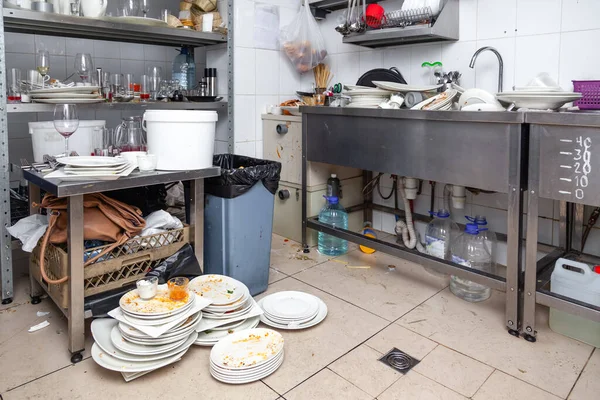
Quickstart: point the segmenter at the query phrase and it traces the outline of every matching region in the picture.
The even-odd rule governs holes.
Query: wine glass
[[[55,106],[54,111],[54,127],[65,139],[65,156],[69,156],[68,145],[68,138],[78,129],[79,123],[76,104],[60,104]]]
[[[150,10],[149,7],[149,0],[139,0],[141,10],[144,18],[147,18],[147,15]]]
[[[75,57],[74,67],[76,71],[84,83],[84,84],[88,82],[90,75],[94,69],[91,55],[87,53],[78,53]]]
[[[39,50],[38,52],[37,63],[37,70],[42,76],[42,89],[44,89],[45,77],[48,74],[50,66],[50,61],[49,52],[44,50]]]
[[[140,7],[139,0],[119,0],[118,5],[118,12],[119,16],[137,16],[139,12]]]

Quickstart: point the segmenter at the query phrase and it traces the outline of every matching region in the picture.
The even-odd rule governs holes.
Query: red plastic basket
[[[596,110],[600,109],[600,80],[573,80],[574,92],[578,92],[582,94],[582,98],[574,102],[574,105],[578,107],[583,110],[589,110],[593,109]]]

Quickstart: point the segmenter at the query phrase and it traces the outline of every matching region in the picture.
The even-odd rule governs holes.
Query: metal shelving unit
[[[2,304],[11,303],[13,296],[12,247],[11,238],[6,229],[11,223],[10,194],[10,176],[11,166],[9,160],[8,137],[8,115],[14,113],[29,113],[48,112],[53,110],[53,105],[40,103],[24,104],[7,104],[6,87],[5,32],[48,35],[144,44],[197,47],[222,45],[226,47],[228,55],[227,75],[228,83],[228,94],[233,93],[233,0],[227,0],[228,34],[199,32],[195,30],[123,23],[118,18],[108,17],[95,19],[8,8],[2,8],[0,12],[0,275]],[[230,134],[229,147],[233,147],[233,102],[222,101],[209,103],[104,103],[80,105],[84,109],[104,110],[141,111],[147,109],[181,109],[227,111],[228,122]]]

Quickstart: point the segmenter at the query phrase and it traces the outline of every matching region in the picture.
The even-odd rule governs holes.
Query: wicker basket
[[[145,276],[147,272],[178,251],[189,242],[189,227],[186,227],[148,236],[131,239],[84,269],[84,293],[85,297],[115,289],[134,282]],[[30,260],[30,273],[45,288],[50,296],[59,306],[65,309],[68,307],[69,296],[68,287],[69,281],[59,284],[48,284],[42,280],[39,267],[40,251],[39,244],[32,253]],[[68,267],[68,256],[65,246],[49,244],[46,250],[46,272],[51,279],[59,279],[67,275]],[[85,252],[101,251],[106,245],[92,249],[86,249]]]

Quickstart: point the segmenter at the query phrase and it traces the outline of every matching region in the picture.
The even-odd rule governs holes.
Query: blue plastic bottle
[[[326,204],[321,210],[319,214],[319,222],[338,228],[348,229],[348,215],[344,208],[340,205],[337,197],[333,196],[324,196],[326,199]],[[322,232],[318,232],[318,251],[322,254],[330,256],[337,256],[345,254],[348,250],[348,245],[347,241]]]
[[[172,79],[178,80],[180,85],[182,89],[191,89],[194,87],[196,78],[195,77],[195,65],[193,57],[188,53],[188,49],[184,47],[180,50],[180,54],[176,56],[173,62],[172,73]]]

